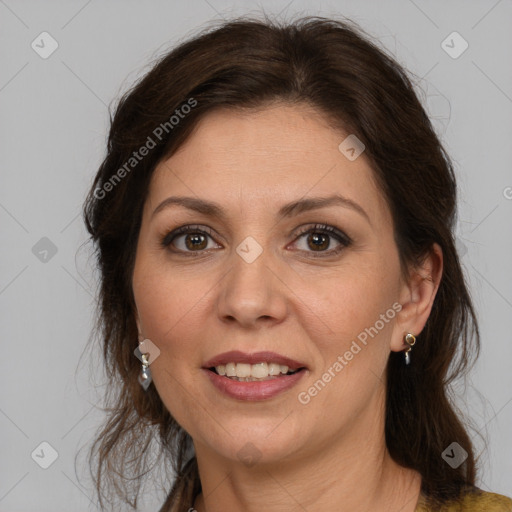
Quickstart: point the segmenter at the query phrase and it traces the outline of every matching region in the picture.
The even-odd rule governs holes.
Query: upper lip
[[[204,364],[204,368],[210,368],[229,363],[240,363],[255,364],[263,362],[272,363],[288,366],[292,370],[306,367],[306,365],[290,358],[271,351],[262,351],[250,354],[239,351],[230,351],[218,355],[209,360]]]

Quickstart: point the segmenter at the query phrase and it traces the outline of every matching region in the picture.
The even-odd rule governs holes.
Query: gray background
[[[0,202],[1,246],[0,297],[2,336],[0,420],[0,511],[62,511],[97,510],[82,458],[76,474],[74,464],[79,447],[86,450],[102,416],[94,408],[104,390],[97,342],[84,352],[91,331],[96,287],[89,247],[81,247],[86,238],[80,215],[83,199],[103,155],[108,124],[107,105],[145,71],[150,60],[214,19],[264,11],[288,17],[298,14],[350,16],[391,51],[400,62],[421,78],[418,90],[455,164],[459,181],[458,243],[481,323],[483,351],[457,405],[472,418],[478,433],[473,436],[481,453],[480,487],[512,496],[512,347],[509,321],[512,314],[512,115],[512,70],[510,64],[512,4],[511,0],[453,1],[301,1],[228,2],[223,0],[155,1],[26,1],[0,0],[0,138],[2,142]],[[44,60],[30,45],[45,30],[58,42],[58,49]],[[441,43],[455,30],[470,44],[467,50],[455,59],[447,53]],[[161,503],[165,492],[154,486],[140,510],[154,511]],[[47,470],[39,466],[50,461],[51,451],[39,443],[48,442],[59,455]],[[446,40],[455,52],[460,51],[462,40]],[[45,39],[45,52],[51,44]]]

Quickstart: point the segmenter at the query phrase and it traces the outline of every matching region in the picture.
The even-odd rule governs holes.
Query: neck
[[[197,497],[194,507],[197,512],[223,512],[227,510],[243,510],[249,512],[294,512],[298,510],[317,512],[328,510],[344,510],[356,512],[385,512],[389,511],[414,512],[420,491],[421,478],[418,472],[399,466],[392,460],[385,445],[383,421],[376,421],[375,411],[380,409],[379,403],[366,408],[367,412],[357,423],[338,435],[334,443],[331,439],[322,445],[316,443],[313,451],[305,451],[291,459],[248,467],[238,461],[226,460],[204,445],[196,444],[196,454],[203,492]],[[383,411],[379,411],[381,419]]]

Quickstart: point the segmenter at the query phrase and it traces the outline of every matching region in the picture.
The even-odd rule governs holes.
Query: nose
[[[276,265],[271,263],[272,256],[265,250],[252,262],[245,261],[235,250],[229,260],[230,269],[220,283],[220,290],[217,305],[217,311],[220,319],[224,322],[236,323],[245,328],[257,328],[261,326],[268,326],[282,322],[286,317],[288,306],[286,291],[288,290],[282,278],[275,269]]]

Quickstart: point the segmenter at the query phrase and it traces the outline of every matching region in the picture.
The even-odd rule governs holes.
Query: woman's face
[[[140,332],[161,350],[151,367],[154,384],[168,411],[193,438],[197,452],[216,457],[219,462],[298,460],[332,448],[335,440],[374,435],[383,422],[385,369],[390,350],[400,350],[409,325],[400,325],[400,301],[408,292],[402,280],[390,213],[363,153],[354,159],[350,149],[344,153],[338,147],[346,137],[324,123],[319,115],[305,107],[283,105],[243,114],[225,110],[208,114],[178,152],[155,169],[144,210],[132,280]],[[209,367],[213,364],[219,372],[268,376],[265,380],[247,382],[214,373]],[[293,376],[283,376],[285,358],[295,361],[288,366],[303,368]],[[346,198],[311,209],[311,199]],[[189,198],[197,208],[171,203],[170,199]],[[176,229],[188,226],[191,232],[172,234]],[[222,353],[239,351],[238,357]],[[251,357],[258,352],[274,353]]]

